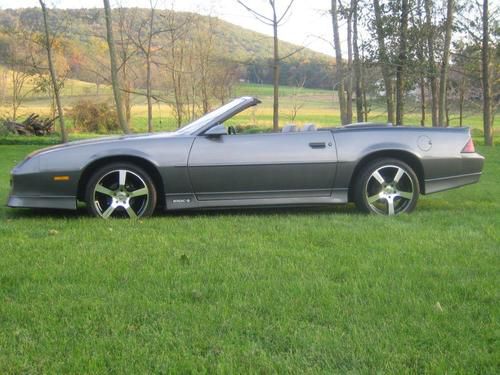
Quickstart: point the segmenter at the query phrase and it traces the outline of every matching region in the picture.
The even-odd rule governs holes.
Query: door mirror
[[[214,126],[205,132],[204,135],[209,136],[219,136],[226,135],[228,134],[226,129],[224,125],[219,124]]]

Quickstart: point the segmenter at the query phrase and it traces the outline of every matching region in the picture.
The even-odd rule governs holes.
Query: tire
[[[389,158],[375,160],[362,169],[356,180],[354,188],[354,198],[357,208],[362,211],[382,215],[397,215],[410,212],[415,208],[420,194],[419,183],[417,176],[411,167],[405,163],[397,159]]]
[[[141,168],[131,163],[112,163],[99,169],[92,175],[87,184],[85,196],[85,199],[89,213],[94,216],[103,218],[118,217],[135,219],[138,218],[151,216],[154,211],[157,201],[157,192],[154,184],[150,176]]]

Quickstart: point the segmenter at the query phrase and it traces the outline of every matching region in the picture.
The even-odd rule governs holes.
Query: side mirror
[[[204,135],[209,136],[219,136],[226,135],[228,134],[226,129],[224,125],[219,124],[214,126],[205,132]]]

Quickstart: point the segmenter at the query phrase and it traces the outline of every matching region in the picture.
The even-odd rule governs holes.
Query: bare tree
[[[52,43],[49,32],[48,21],[47,22],[48,14],[47,9],[44,2],[41,0],[39,0],[43,15],[45,38],[44,43],[46,50],[50,76],[51,77],[52,87],[57,108],[59,124],[60,124],[61,136],[61,141],[65,144],[68,140],[66,129],[64,121],[64,114],[63,109],[61,104],[59,88],[60,88],[57,77],[57,72],[54,66],[52,55]]]
[[[405,97],[404,89],[406,77],[405,76],[405,71],[407,56],[407,39],[408,23],[409,7],[408,0],[402,0],[401,7],[400,37],[399,40],[399,52],[397,69],[396,74],[396,124],[403,125],[404,121],[404,105]]]
[[[348,124],[347,107],[345,95],[345,82],[343,62],[342,55],[342,51],[340,42],[339,29],[339,22],[337,0],[331,0],[331,12],[334,43],[336,59],[335,63],[336,69],[336,73],[335,84],[337,88],[339,103],[341,118],[341,124]]]
[[[485,144],[489,146],[493,146],[493,136],[491,95],[489,66],[490,62],[489,55],[489,5],[488,0],[483,0],[482,19],[482,54],[481,58],[482,66],[483,102],[483,123]]]
[[[363,111],[362,83],[361,78],[362,80],[361,73],[362,75],[361,62],[359,53],[358,36],[358,0],[351,0],[351,6],[353,17],[353,32],[352,36],[353,48],[353,57],[355,85],[356,106],[357,122],[364,122]]]
[[[382,13],[379,0],[373,0],[375,17],[375,24],[377,37],[378,47],[379,62],[381,65],[381,69],[384,81],[386,94],[387,112],[388,123],[394,123],[394,88],[390,70],[389,61],[385,44],[385,35],[383,27]]]
[[[120,126],[124,133],[130,133],[129,127],[124,112],[120,81],[118,74],[118,68],[112,24],[112,14],[109,0],[103,0],[105,13],[106,27],[107,33],[106,37],[109,49],[111,69],[111,80],[117,113]]]
[[[414,10],[417,14],[415,22],[418,32],[420,37],[416,41],[416,56],[419,62],[418,69],[419,69],[418,76],[418,83],[420,91],[420,110],[421,114],[420,119],[420,125],[425,127],[426,113],[426,91],[425,70],[427,63],[424,53],[424,44],[428,41],[425,37],[424,26],[422,18],[423,11],[422,0],[417,0],[417,4]]]
[[[0,106],[2,106],[4,102],[6,94],[7,83],[8,73],[5,69],[4,71],[0,66]]]
[[[439,98],[439,111],[438,126],[443,126],[445,118],[446,111],[447,89],[447,84],[451,38],[453,22],[454,4],[454,0],[447,0],[447,13],[445,25],[445,36],[441,66],[440,73]]]
[[[6,40],[5,50],[0,53],[0,62],[7,67],[8,71],[5,73],[8,77],[12,85],[11,88],[10,102],[11,112],[10,114],[13,121],[17,121],[19,109],[25,100],[34,90],[34,86],[29,86],[28,84],[35,74],[32,68],[31,57],[29,53],[31,43],[33,42],[31,33],[22,28],[18,19],[12,27],[4,29]]]
[[[280,61],[284,58],[280,58],[279,51],[278,28],[283,23],[286,16],[290,10],[295,0],[288,0],[288,4],[280,16],[277,13],[276,0],[268,0],[270,6],[272,11],[272,16],[266,16],[252,8],[250,8],[243,0],[237,0],[237,2],[253,15],[261,22],[267,25],[272,26],[273,30],[273,84],[274,88],[273,93],[273,130],[277,132],[279,128],[279,93],[280,71]]]
[[[347,101],[346,105],[347,115],[347,123],[352,123],[352,100],[353,82],[352,78],[353,74],[353,67],[352,28],[352,24],[353,10],[351,6],[344,8],[345,17],[347,21],[347,44],[348,58],[347,63],[346,86],[345,84]]]
[[[133,60],[138,53],[137,49],[132,36],[136,30],[137,24],[137,9],[118,7],[118,27],[117,56],[119,60],[118,73],[121,79],[120,84],[125,112],[125,117],[128,125],[130,128],[132,109],[132,94],[136,94],[134,81],[138,77],[135,68],[136,65]]]
[[[431,99],[431,106],[432,126],[434,127],[438,126],[438,96],[436,74],[436,68],[434,52],[434,33],[432,21],[433,0],[424,0],[424,4],[426,16],[426,34],[427,38],[428,60],[428,78],[430,83]]]
[[[183,22],[174,11],[170,9],[163,18],[165,26],[168,42],[169,42],[165,57],[169,62],[164,65],[171,82],[172,86],[174,101],[170,103],[172,107],[177,125],[177,128],[181,126],[188,111],[184,102],[185,94],[184,70],[186,63],[186,52],[188,49],[185,36],[193,20],[189,18]]]
[[[196,83],[199,88],[199,92],[201,97],[202,110],[204,114],[209,112],[210,108],[211,85],[212,83],[211,77],[212,69],[216,64],[214,60],[215,34],[217,20],[214,18],[209,16],[206,22],[200,18],[196,20],[194,27],[193,43],[195,46],[194,52],[195,62],[196,69],[192,69],[197,72]]]
[[[147,120],[148,128],[148,132],[153,132],[153,103],[154,97],[152,89],[152,83],[153,77],[152,73],[153,63],[153,56],[156,51],[160,50],[160,48],[155,48],[154,41],[157,36],[167,31],[166,29],[158,28],[156,27],[157,15],[156,17],[157,0],[150,0],[149,2],[150,6],[148,18],[142,21],[137,31],[136,36],[131,38],[140,52],[144,55],[146,70],[146,94],[148,114]]]
[[[306,82],[306,76],[304,76],[301,81],[297,80],[292,92],[291,97],[291,105],[292,105],[290,117],[290,122],[294,122],[299,111],[304,105],[305,104],[304,102],[299,100],[300,94],[304,87]]]

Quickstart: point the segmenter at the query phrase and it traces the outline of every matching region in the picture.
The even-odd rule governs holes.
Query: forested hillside
[[[170,50],[174,41],[179,43],[182,38],[184,45],[176,50],[177,59],[188,60],[197,58],[186,54],[191,49],[205,49],[203,58],[209,59],[210,64],[222,66],[234,78],[256,83],[272,83],[271,59],[273,44],[272,38],[215,18],[191,13],[157,10],[152,48],[155,52],[156,69],[158,74],[155,80],[157,86],[162,85],[162,76],[169,67]],[[57,30],[55,49],[61,64],[65,66],[68,77],[89,82],[107,81],[107,76],[102,76],[108,58],[105,37],[106,33],[103,9],[53,9],[49,21],[51,30]],[[0,63],[7,66],[12,65],[13,52],[21,55],[26,54],[24,63],[27,65],[35,48],[28,43],[30,39],[36,39],[42,28],[42,12],[37,8],[0,10]],[[305,87],[332,88],[332,65],[335,61],[331,57],[282,41],[280,47],[283,56],[292,55],[282,61],[281,83],[291,85],[304,82]],[[128,65],[135,88],[144,87],[145,76],[141,71],[141,65],[139,39],[144,38],[150,13],[149,9],[127,8],[113,10],[113,17],[118,34],[117,40],[122,58]],[[15,52],[8,45],[15,40],[16,46]],[[24,64],[18,61],[18,65]]]

